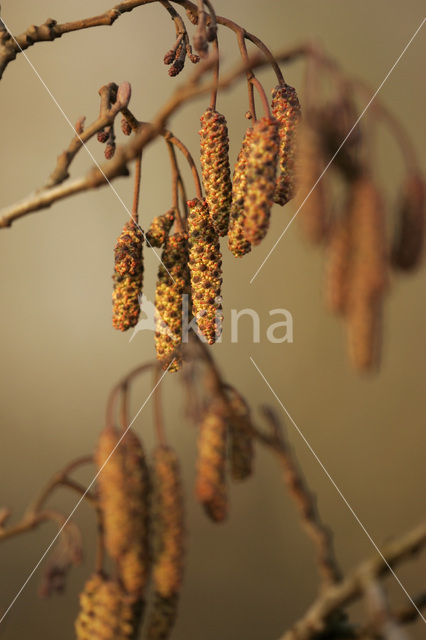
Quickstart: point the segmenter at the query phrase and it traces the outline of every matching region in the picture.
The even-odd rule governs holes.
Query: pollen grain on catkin
[[[140,297],[142,292],[143,278],[143,259],[142,248],[144,236],[139,226],[132,220],[125,224],[115,246],[115,261],[113,281],[114,287],[112,299],[113,303],[113,328],[124,331],[137,324],[140,312]]]

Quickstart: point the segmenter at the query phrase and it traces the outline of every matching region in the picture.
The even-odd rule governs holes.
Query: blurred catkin
[[[140,311],[140,296],[142,292],[143,276],[143,258],[142,254],[143,232],[133,220],[125,224],[116,244],[115,249],[114,289],[112,298],[113,304],[113,328],[124,331],[137,324]]]
[[[222,280],[222,259],[219,242],[219,238],[209,219],[208,207],[205,201],[195,199],[188,202],[189,210],[188,223],[189,245],[189,264],[191,279],[191,285],[193,312],[197,319],[198,328],[209,344],[213,344],[220,334],[221,326],[221,300],[220,296]]]
[[[425,185],[424,181],[420,175],[412,174],[406,178],[403,187],[399,209],[395,236],[391,255],[392,265],[396,268],[404,270],[408,270],[413,269],[419,265],[422,255],[424,241],[425,227]]]
[[[211,519],[218,522],[226,518],[228,510],[228,500],[225,474],[226,470],[226,456],[229,413],[227,406],[221,399],[214,399],[207,409],[199,429],[196,487],[196,494]]]
[[[295,89],[286,84],[276,86],[272,93],[272,113],[279,124],[278,132],[279,134],[279,173],[276,180],[274,195],[274,202],[282,206],[293,198],[295,190],[295,169],[296,147],[296,134],[301,118],[301,109],[297,94]]]
[[[183,492],[178,459],[174,451],[166,446],[159,446],[154,453],[152,518],[154,562],[153,571],[154,596],[151,610],[147,625],[147,639],[156,640],[167,638],[170,634],[176,618],[179,594],[181,589],[184,559],[184,523]]]
[[[255,245],[259,244],[266,234],[269,227],[270,213],[273,202],[278,155],[278,124],[276,120],[265,116],[254,124],[247,159],[246,186],[246,195],[244,199],[244,235],[247,241]]]
[[[244,201],[246,193],[247,179],[246,181],[247,162],[248,154],[251,143],[253,129],[249,127],[246,132],[237,160],[234,170],[232,185],[232,200],[229,225],[228,234],[228,247],[235,257],[240,257],[251,251],[251,243],[244,237]]]
[[[250,415],[250,411],[247,405],[240,396],[232,392],[230,402],[229,433],[229,448],[228,452],[231,468],[231,474],[234,480],[242,481],[247,478],[252,474],[254,453],[252,427]]]
[[[350,216],[346,207],[340,216],[334,221],[329,234],[327,248],[326,287],[326,303],[329,310],[336,314],[340,314],[344,313],[346,308],[349,288],[349,283],[352,247],[351,236]]]
[[[173,208],[161,215],[154,218],[151,223],[146,234],[146,241],[148,246],[157,247],[163,246],[171,228],[175,217],[174,209]]]
[[[80,610],[75,625],[77,640],[132,640],[136,636],[138,624],[137,618],[134,613],[134,608],[130,599],[120,586],[118,582],[105,578],[99,574],[94,574],[89,578],[80,596]]]
[[[208,108],[203,114],[200,121],[201,125],[200,133],[201,141],[201,149],[200,160],[204,187],[211,221],[217,233],[221,236],[226,236],[228,229],[232,189],[229,160],[229,142],[228,131],[225,117],[212,108]]]
[[[163,362],[164,369],[169,366],[169,371],[177,371],[181,365],[181,358],[179,354],[174,354],[174,359],[170,365],[170,359],[175,350],[180,344],[182,340],[182,328],[183,294],[189,295],[190,291],[188,263],[188,245],[186,233],[177,232],[171,236],[167,237],[162,255],[162,262],[159,268],[155,299],[156,313],[156,324],[155,339],[157,358]]]

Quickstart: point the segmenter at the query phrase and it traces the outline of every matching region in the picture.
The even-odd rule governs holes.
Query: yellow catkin
[[[347,314],[349,353],[353,365],[359,370],[368,370],[378,365],[381,334],[381,321],[383,297],[387,284],[387,263],[385,229],[385,213],[381,196],[370,177],[366,175],[356,180],[352,186],[352,196],[349,213],[350,217],[352,244],[351,268],[348,293]]]
[[[231,395],[230,404],[229,433],[229,455],[231,470],[231,474],[234,480],[241,481],[247,478],[252,474],[254,453],[252,427],[250,413],[249,409],[245,402],[235,393]]]
[[[157,358],[163,362],[164,369],[169,367],[169,371],[177,371],[181,366],[181,356],[174,351],[182,342],[182,329],[183,295],[189,296],[190,289],[188,263],[188,244],[186,234],[178,232],[167,238],[162,255],[162,262],[159,269],[155,300],[156,312],[156,324],[155,339]],[[170,364],[172,354],[174,358]]]
[[[341,215],[333,224],[329,235],[327,247],[326,288],[326,303],[329,310],[337,314],[343,314],[346,309],[349,287],[350,267],[352,246],[351,235],[350,218],[346,208]]]
[[[301,117],[301,109],[297,94],[295,89],[286,84],[276,86],[272,93],[272,113],[279,124],[279,173],[276,180],[274,195],[274,202],[282,206],[294,197],[295,187],[296,134]]]
[[[164,446],[159,446],[154,453],[154,470],[153,477],[154,487],[152,511],[154,561],[153,572],[154,597],[150,614],[147,624],[147,639],[156,640],[168,638],[176,620],[179,595],[182,583],[184,552],[184,525],[183,492],[178,459],[175,453],[171,448]]]
[[[226,458],[228,423],[228,409],[222,400],[214,400],[208,408],[200,426],[198,441],[198,452],[196,486],[196,494],[211,519],[218,522],[222,521],[226,518],[228,510],[228,502],[225,472],[226,468]]]
[[[317,132],[309,125],[305,123],[299,127],[297,141],[297,188],[296,207],[301,209],[298,214],[299,223],[304,234],[309,241],[315,244],[321,243],[326,239],[329,226],[329,218],[326,200],[325,179],[323,178],[317,182],[324,169],[324,162]]]
[[[138,620],[134,613],[134,607],[129,597],[117,582],[106,578],[98,574],[93,574],[86,583],[80,597],[80,611],[75,623],[76,636],[77,640],[130,640],[137,635]]]
[[[158,216],[153,219],[146,233],[146,241],[148,246],[155,247],[159,247],[163,246],[173,224],[175,215],[174,209],[172,208],[164,214]]]
[[[246,193],[246,186],[247,182],[246,178],[248,153],[251,143],[253,129],[251,127],[247,129],[235,166],[232,183],[232,200],[229,225],[228,234],[228,247],[235,257],[240,257],[251,251],[251,243],[244,237],[244,201]]]
[[[268,117],[263,117],[253,125],[252,137],[247,159],[246,190],[244,201],[244,235],[247,241],[254,245],[259,244],[266,234],[269,227],[270,213],[273,202],[278,156],[278,124],[275,119]]]
[[[189,211],[188,222],[189,246],[189,265],[191,281],[192,306],[194,315],[197,319],[198,328],[209,344],[213,344],[221,332],[221,307],[222,259],[218,236],[209,220],[208,207],[205,201],[195,199],[188,202]]]
[[[217,233],[221,236],[226,236],[228,229],[232,189],[229,160],[229,142],[228,131],[225,117],[212,108],[208,108],[201,117],[201,128],[200,132],[201,142],[201,150],[200,159],[203,183],[211,221]]]
[[[137,324],[140,312],[140,296],[142,292],[143,276],[143,259],[142,255],[143,233],[133,220],[125,224],[116,244],[115,249],[114,287],[112,299],[113,303],[113,328],[124,331]]]
[[[136,600],[141,601],[148,581],[150,568],[149,531],[149,477],[144,453],[140,441],[134,432],[129,430],[119,444],[121,434],[115,428],[105,428],[101,433],[96,453],[96,462],[100,472],[98,479],[99,500],[103,516],[104,525],[105,543],[108,552],[118,565],[122,582],[127,592]]]
[[[418,266],[421,260],[423,249],[425,229],[425,183],[421,176],[414,174],[407,177],[403,186],[396,227],[396,232],[393,244],[391,257],[392,261],[392,265],[396,268],[404,270],[411,270]]]

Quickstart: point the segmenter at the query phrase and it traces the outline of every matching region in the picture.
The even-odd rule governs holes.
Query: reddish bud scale
[[[147,244],[153,247],[159,247],[163,246],[171,228],[174,220],[174,209],[171,209],[160,216],[158,216],[153,219],[145,236]]]
[[[220,333],[221,327],[221,302],[220,298],[222,279],[222,266],[219,238],[210,221],[208,207],[205,201],[195,199],[188,202],[189,211],[188,220],[189,248],[189,267],[190,271],[193,312],[197,320],[198,328],[209,344],[213,344]]]
[[[279,124],[279,174],[276,180],[274,195],[274,202],[282,206],[293,198],[295,190],[295,167],[296,145],[296,132],[301,119],[301,109],[296,90],[285,83],[284,85],[279,85],[272,91],[272,113]]]
[[[232,187],[228,151],[229,153],[229,142],[228,131],[225,117],[213,109],[209,107],[202,116],[200,121],[201,151],[200,159],[202,172],[202,178],[211,220],[216,232],[221,236],[226,236],[228,229],[232,192]]]
[[[155,339],[157,358],[163,362],[164,369],[169,367],[169,371],[177,371],[181,365],[181,358],[179,354],[174,353],[182,340],[182,326],[183,294],[189,294],[188,247],[186,233],[176,233],[167,238],[162,255],[162,263],[159,268],[158,278],[155,301],[156,311],[156,324]],[[170,364],[170,360],[173,355],[174,361]]]
[[[393,245],[391,257],[393,266],[398,269],[407,270],[413,269],[419,264],[421,259],[424,241],[425,227],[425,184],[422,177],[414,174],[409,176],[406,180],[403,186],[403,191],[398,216],[396,233]]]
[[[125,224],[115,247],[115,260],[114,287],[112,299],[113,303],[113,327],[119,330],[124,331],[137,324],[140,311],[139,299],[142,291],[143,277],[143,258],[142,254],[143,232],[132,219]]]
[[[274,118],[264,117],[254,124],[251,143],[248,153],[247,161],[246,186],[246,194],[244,202],[244,233],[246,240],[255,245],[259,244],[266,234],[269,227],[270,213],[273,202],[278,154],[278,123]]]
[[[240,257],[251,251],[251,244],[244,238],[244,201],[246,193],[246,175],[248,154],[251,143],[253,129],[251,127],[247,129],[237,160],[234,171],[232,183],[232,200],[228,233],[228,247],[235,257]]]

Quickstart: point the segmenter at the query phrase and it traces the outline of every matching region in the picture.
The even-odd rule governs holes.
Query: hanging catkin
[[[142,292],[143,276],[143,258],[142,254],[143,232],[133,220],[125,224],[115,247],[115,258],[113,301],[113,328],[124,331],[137,324],[140,312],[140,297]]]
[[[221,267],[222,261],[218,236],[209,220],[208,207],[205,201],[195,199],[188,202],[189,210],[188,223],[189,245],[189,264],[191,279],[191,285],[193,312],[197,319],[198,328],[209,344],[213,344],[220,334],[221,328],[221,295],[222,271]]]
[[[106,578],[97,573],[89,578],[80,596],[80,611],[75,623],[76,635],[77,640],[132,640],[137,634],[138,621],[134,614],[134,608],[130,599],[124,592],[117,582]]]
[[[395,238],[393,244],[391,257],[393,266],[398,269],[407,270],[413,269],[419,264],[421,259],[424,241],[425,227],[425,185],[423,179],[418,175],[414,174],[407,177],[404,184],[398,215]]]
[[[201,142],[201,150],[200,159],[203,183],[211,221],[217,233],[221,236],[226,236],[228,229],[232,189],[229,160],[229,142],[228,131],[225,117],[212,108],[208,108],[201,117],[201,128],[200,132]]]
[[[286,84],[276,86],[272,93],[272,113],[279,124],[279,173],[276,180],[274,195],[274,202],[282,206],[293,198],[295,190],[295,169],[296,147],[296,135],[301,116],[301,109],[297,94],[295,89]]]
[[[252,474],[254,451],[253,442],[252,427],[249,409],[247,405],[239,395],[234,392],[232,392],[230,401],[229,434],[229,455],[231,470],[231,474],[234,480],[242,481]]]
[[[172,208],[164,214],[158,216],[153,219],[146,233],[146,241],[148,246],[155,247],[159,247],[163,246],[173,224],[175,215],[174,209]]]
[[[341,215],[334,222],[331,228],[328,240],[327,249],[326,288],[326,304],[330,311],[337,314],[345,313],[348,297],[352,246],[351,237],[350,216],[346,207]]]
[[[248,153],[251,143],[253,129],[251,127],[247,129],[235,166],[232,183],[232,200],[229,225],[228,234],[228,247],[235,257],[240,257],[251,251],[251,243],[244,237],[244,203],[247,181],[246,177]]]
[[[154,559],[153,572],[154,597],[150,616],[147,623],[147,639],[152,640],[158,640],[168,638],[175,623],[179,595],[182,583],[184,552],[184,526],[183,495],[178,458],[173,450],[166,446],[159,446],[154,453],[153,483],[154,487],[152,510],[153,544]]]
[[[186,233],[177,232],[166,239],[162,255],[162,262],[159,269],[155,300],[156,312],[156,324],[155,339],[157,358],[163,362],[164,369],[169,367],[169,371],[177,371],[181,365],[181,356],[174,350],[181,344],[182,336],[183,294],[189,295],[188,245]],[[170,360],[173,355],[173,360],[170,365]]]
[[[247,241],[255,245],[259,244],[266,234],[269,227],[270,213],[273,202],[278,154],[278,123],[274,118],[264,117],[254,124],[251,139],[247,160],[246,187],[246,195],[244,199],[244,234]]]
[[[196,481],[196,493],[199,500],[203,505],[208,515],[215,521],[222,521],[227,517],[228,503],[225,473],[226,465],[227,434],[229,413],[226,404],[220,399],[215,399],[210,404],[201,423],[198,440],[197,474]]]

